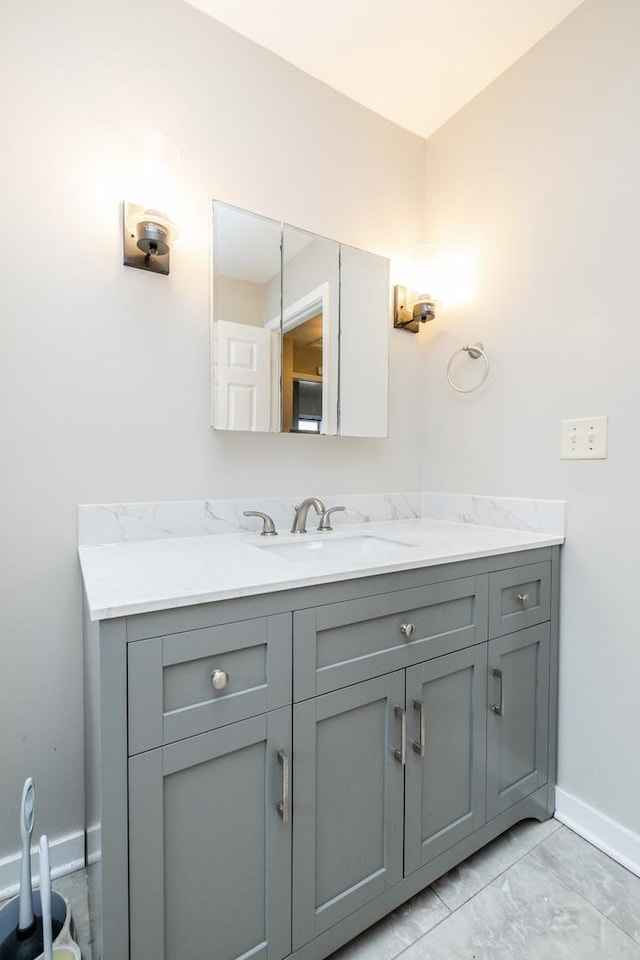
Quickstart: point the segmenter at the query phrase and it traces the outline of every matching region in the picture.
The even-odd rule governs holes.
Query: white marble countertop
[[[252,533],[206,535],[80,546],[79,553],[90,617],[97,620],[185,606],[422,567],[537,548],[564,543],[562,536],[426,519],[410,519],[341,526],[330,533],[284,534],[268,539]],[[286,557],[280,545],[322,541],[332,545],[330,549],[310,547],[307,556]],[[345,539],[344,554],[338,543]],[[367,537],[354,543],[352,537]]]

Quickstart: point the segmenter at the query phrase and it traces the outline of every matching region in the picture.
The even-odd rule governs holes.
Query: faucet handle
[[[330,515],[335,512],[341,511],[345,511],[345,506],[335,506],[327,509],[323,512],[317,529],[323,532],[330,532],[333,528],[330,522]]]
[[[260,535],[263,536],[276,536],[277,533],[273,519],[265,513],[258,511],[244,511],[244,517],[260,517],[263,521],[263,528]]]

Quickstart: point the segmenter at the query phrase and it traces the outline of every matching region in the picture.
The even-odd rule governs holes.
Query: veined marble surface
[[[295,509],[304,496],[280,498],[250,498],[235,500],[203,500],[148,503],[83,505],[78,507],[78,541],[80,545],[112,543],[216,534],[228,534],[261,529],[259,519],[243,517],[244,510],[257,510],[269,514],[280,532],[290,529]],[[561,501],[544,501],[525,499],[430,493],[407,492],[383,494],[320,495],[326,506],[345,505],[347,510],[332,515],[332,524],[338,528],[349,524],[425,518],[565,536],[565,503]],[[314,527],[315,512],[311,510],[308,527]]]
[[[80,546],[79,553],[90,617],[95,620],[276,591],[519,551],[562,543],[563,536],[543,534],[424,519],[414,519],[343,525],[332,533],[285,534],[265,539],[254,533],[241,533],[156,539]],[[299,547],[306,542],[320,545],[301,557]],[[289,543],[296,546],[295,556],[274,547]],[[356,545],[348,539],[358,537]]]
[[[174,537],[181,537],[254,531],[259,533],[262,528],[260,518],[248,518],[243,515],[245,510],[261,511],[271,516],[278,531],[290,530],[296,508],[305,496],[279,498],[249,498],[233,500],[205,500],[150,503],[82,505],[78,507],[78,545],[126,542]],[[332,514],[332,525],[338,527],[347,524],[420,518],[422,514],[422,493],[393,493],[391,494],[319,495],[326,507],[345,505],[346,511]],[[309,529],[317,525],[316,514],[312,508],[309,515]]]
[[[440,493],[422,493],[422,516],[435,519],[541,533],[565,535],[565,501],[523,499]]]

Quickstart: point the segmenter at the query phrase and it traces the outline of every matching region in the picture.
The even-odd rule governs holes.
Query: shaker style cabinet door
[[[546,623],[491,640],[488,645],[489,655],[487,734],[487,820],[493,818],[546,783],[548,778],[549,668],[550,624]]]
[[[404,710],[404,671],[398,671],[294,705],[293,924],[293,950],[303,945],[375,898],[402,878],[402,840],[405,725]]]
[[[407,690],[408,744],[405,789],[405,875],[410,874],[485,823],[486,667],[487,660],[486,645],[482,644],[407,669]]]
[[[280,960],[290,952],[291,843],[288,765],[291,755],[291,707],[287,707],[134,756],[129,760],[130,936],[130,960],[185,960],[186,956],[219,960]]]

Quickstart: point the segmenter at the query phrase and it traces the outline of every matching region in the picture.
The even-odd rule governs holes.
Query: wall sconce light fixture
[[[138,268],[165,275],[170,273],[170,245],[177,235],[176,227],[164,213],[127,202],[123,203],[123,235],[124,265]]]
[[[420,295],[412,304],[412,309],[409,309],[406,287],[397,284],[394,288],[394,328],[403,329],[413,333],[417,333],[421,323],[433,320],[435,316],[436,302],[427,295]]]
[[[407,286],[394,286],[394,327],[417,333],[421,323],[434,319],[436,308],[440,311],[445,308],[456,307],[474,300],[476,288],[476,256],[468,249],[450,246],[444,249],[433,243],[425,243],[415,248],[412,253],[403,263],[398,265],[399,276],[406,277]],[[429,290],[431,295],[416,293],[421,290]]]
[[[170,267],[170,246],[179,233],[165,212],[176,208],[180,156],[177,146],[160,132],[147,129],[133,130],[128,136],[127,143],[123,192],[136,199],[137,203],[123,202],[123,261],[125,265],[168,276]]]
[[[420,324],[434,319],[437,301],[432,295],[418,291],[433,291],[438,288],[439,266],[441,251],[438,245],[431,243],[424,243],[414,248],[412,252],[403,265],[401,276],[406,276],[406,286],[399,285],[394,287],[394,327],[414,333],[418,332]]]

